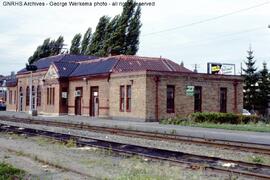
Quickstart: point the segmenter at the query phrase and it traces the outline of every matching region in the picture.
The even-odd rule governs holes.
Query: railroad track
[[[96,139],[87,137],[77,136],[44,130],[39,130],[31,128],[24,128],[17,125],[12,125],[12,126],[0,123],[0,132],[11,132],[21,134],[25,134],[29,136],[41,136],[45,137],[52,138],[62,141],[67,141],[71,139],[75,140],[78,146],[89,146],[106,149],[113,151],[117,153],[129,155],[137,155],[149,158],[153,160],[163,160],[181,165],[193,169],[201,169],[208,170],[216,172],[228,173],[236,175],[258,179],[270,179],[270,166],[266,165],[250,163],[239,161],[229,160],[220,158],[197,155],[175,151],[153,148],[121,143],[114,142]]]
[[[130,130],[115,128],[102,127],[89,125],[81,123],[80,124],[55,121],[47,120],[38,120],[22,118],[18,118],[6,116],[0,116],[1,121],[8,121],[21,123],[30,124],[50,126],[66,128],[78,130],[83,130],[95,132],[100,133],[106,133],[123,136],[129,137],[142,138],[152,140],[168,141],[175,142],[182,142],[192,144],[196,144],[205,146],[209,146],[233,150],[263,154],[270,155],[270,144],[264,144],[250,143],[235,141],[230,141],[215,139],[208,139],[189,136],[178,135],[174,134],[165,134],[149,132]]]

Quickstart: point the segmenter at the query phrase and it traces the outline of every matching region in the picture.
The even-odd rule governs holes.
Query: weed
[[[6,155],[5,154],[4,159],[7,159],[11,157],[7,155]]]
[[[260,164],[264,163],[264,159],[262,157],[256,156],[252,156],[252,162]]]
[[[174,128],[172,131],[171,129],[171,134],[174,134],[172,135],[176,134],[176,130]]]
[[[76,141],[76,140],[71,138],[71,139],[68,140],[65,145],[67,145],[65,146],[69,148],[76,147],[77,146]]]
[[[22,170],[16,168],[11,165],[7,164],[3,162],[1,163],[0,164],[0,180],[8,180],[17,179],[22,180],[24,175],[25,175],[25,172]]]

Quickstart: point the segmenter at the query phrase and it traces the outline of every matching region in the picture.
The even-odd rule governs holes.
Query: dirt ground
[[[121,180],[128,179],[133,180],[138,179],[142,180],[155,179],[159,180],[168,179],[186,179],[190,180],[195,179],[232,179],[230,178],[243,179],[235,176],[217,174],[212,174],[199,169],[195,170],[191,170],[164,162],[153,162],[148,159],[135,156],[131,157],[121,156],[114,153],[108,150],[103,150],[90,147],[85,147],[81,148],[75,147],[72,143],[65,145],[59,142],[50,139],[38,137],[29,137],[0,133],[0,161],[9,163],[18,168],[25,170],[28,174],[26,179],[62,179],[66,180],[87,179],[117,179]]]

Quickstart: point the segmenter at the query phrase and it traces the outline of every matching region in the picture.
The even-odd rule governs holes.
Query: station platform
[[[14,112],[0,111],[0,120],[4,120],[3,117],[5,116],[17,118],[23,118],[39,120],[54,121],[79,124],[84,124],[92,126],[103,127],[116,128],[130,130],[135,130],[149,132],[165,134],[170,134],[195,137],[202,138],[209,140],[221,140],[248,143],[253,143],[265,145],[270,145],[270,133],[252,132],[242,131],[228,130],[208,128],[189,127],[185,126],[171,125],[164,125],[157,122],[150,122],[132,121],[116,120],[96,118],[80,116],[48,116],[42,115],[36,116],[32,116],[26,113]]]

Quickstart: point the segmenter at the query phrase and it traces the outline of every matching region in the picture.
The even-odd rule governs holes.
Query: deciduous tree
[[[76,34],[72,40],[70,50],[70,54],[74,54],[75,55],[80,54],[81,50],[80,52],[81,34],[79,33],[80,34]]]
[[[83,37],[81,45],[81,53],[82,55],[86,55],[88,47],[89,47],[91,39],[92,33],[92,29],[90,28],[88,28]]]

